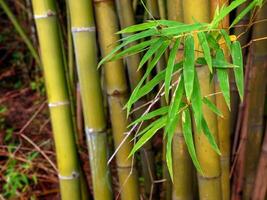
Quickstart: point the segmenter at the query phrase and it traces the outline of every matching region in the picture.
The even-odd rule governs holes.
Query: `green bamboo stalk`
[[[52,0],[33,0],[32,3],[40,46],[42,60],[44,69],[44,73],[50,111],[51,120],[55,143],[58,167],[60,188],[61,192],[61,198],[64,200],[68,199],[77,200],[81,200],[80,188],[79,167],[75,143],[74,130],[72,122],[71,110],[69,101],[67,83],[64,71],[64,64],[59,33],[56,14],[55,2]]]
[[[251,62],[252,60],[250,82],[251,82],[249,90],[249,109],[247,129],[248,131],[247,146],[246,151],[244,183],[244,195],[243,199],[247,200],[251,198],[251,193],[253,189],[256,173],[258,160],[259,160],[261,145],[263,136],[264,124],[263,118],[264,114],[264,110],[265,96],[264,94],[266,90],[267,80],[266,82],[267,70],[266,64],[267,50],[267,40],[263,40],[259,42],[253,42],[250,48]],[[252,37],[252,41],[259,38],[265,37],[267,32],[267,25],[266,21],[261,23],[256,23],[253,27]],[[266,3],[259,11],[256,20],[261,20],[266,19],[267,15],[267,8]]]
[[[155,174],[154,157],[151,143],[149,140],[140,150],[141,160],[142,174],[144,178],[144,184],[146,195],[149,196],[150,194],[154,178],[155,178]],[[134,14],[133,11],[132,4],[130,0],[117,0],[116,2],[121,28],[125,28],[135,24]],[[140,54],[134,54],[136,55],[128,56],[126,59],[128,75],[130,83],[131,90],[132,92],[142,77],[142,70],[137,70],[140,62]],[[137,119],[145,112],[145,108],[143,108],[134,113],[134,118]],[[146,101],[145,99],[141,99],[133,106],[136,108],[144,104]],[[137,42],[129,44],[126,48],[136,45]],[[147,123],[143,123],[143,127],[146,127]]]
[[[25,32],[25,31],[18,21],[14,14],[12,12],[5,0],[0,0],[0,5],[12,23],[14,25],[15,29],[23,40],[26,45],[37,63],[37,64],[41,66],[41,63],[40,58],[32,43],[30,39]]]
[[[199,193],[200,200],[218,200],[222,199],[221,186],[221,173],[219,156],[217,154],[211,147],[206,137],[203,133],[198,133],[195,130],[195,140],[197,155],[204,174],[198,173],[198,177]],[[210,22],[210,0],[194,0],[188,1],[184,0],[183,3],[184,15],[184,19],[186,23],[193,23],[195,19],[200,22]],[[212,94],[215,90],[214,84],[209,82],[209,71],[207,67],[197,67],[197,72],[200,84],[201,90],[202,95]],[[218,141],[217,123],[217,119],[216,115],[209,110],[204,104],[203,107],[204,116],[207,122],[210,129],[217,141]],[[215,104],[215,99],[214,96],[209,99]],[[197,43],[195,47],[198,47]]]
[[[80,85],[85,128],[88,147],[89,148],[91,171],[93,183],[94,198],[96,199],[105,200],[112,199],[112,194],[110,180],[110,173],[107,164],[108,159],[106,122],[102,95],[99,74],[97,70],[97,52],[94,17],[92,3],[90,0],[78,0],[80,1],[69,0],[69,5],[71,20],[71,26],[73,38],[76,59],[76,63]]]
[[[119,179],[121,200],[135,200],[139,199],[139,192],[137,174],[131,156],[129,159],[128,157],[132,148],[131,137],[127,137],[127,126],[128,122],[126,112],[123,108],[128,98],[127,89],[128,91],[124,68],[122,60],[117,60],[104,64],[104,69],[106,85],[106,90],[108,97],[110,116],[114,141],[115,149],[118,150],[116,154],[117,168]],[[99,41],[102,57],[106,56],[116,46],[116,42],[119,40],[119,36],[115,34],[118,30],[117,18],[114,6],[114,1],[108,1],[94,0],[95,5],[97,28],[99,35]]]

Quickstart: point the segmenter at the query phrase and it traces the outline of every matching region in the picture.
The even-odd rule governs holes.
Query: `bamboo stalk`
[[[104,69],[106,85],[106,90],[108,97],[110,116],[114,141],[115,149],[119,148],[116,154],[117,168],[119,178],[121,199],[124,200],[135,200],[139,199],[139,192],[137,174],[133,164],[132,158],[128,158],[132,147],[130,140],[132,138],[127,136],[127,126],[128,122],[126,112],[123,108],[127,100],[128,95],[127,92],[127,86],[126,77],[124,73],[124,68],[122,60],[117,60],[104,64]],[[119,39],[118,35],[115,34],[118,30],[117,18],[114,7],[114,1],[108,1],[94,0],[96,15],[97,26],[99,35],[99,42],[102,56],[106,56],[116,45],[116,43]]]
[[[250,93],[248,98],[250,98],[248,122],[247,126],[248,134],[247,142],[245,166],[244,197],[243,199],[250,199],[252,190],[253,190],[258,161],[260,155],[260,151],[264,128],[263,123],[265,96],[263,95],[266,90],[267,80],[266,81],[267,71],[266,59],[267,53],[267,40],[260,41],[262,42],[252,43],[251,47],[250,52],[252,59],[252,64],[250,80],[251,84],[249,89]],[[258,38],[264,37],[267,32],[267,23],[265,22],[258,24],[258,23],[253,26],[252,40]],[[259,11],[256,20],[261,20],[266,19],[267,15],[267,7],[265,4]]]
[[[218,130],[219,145],[221,153],[220,159],[221,167],[221,184],[222,196],[222,200],[229,200],[230,198],[230,158],[231,142],[230,119],[230,111],[228,108],[224,98],[222,94],[219,94],[215,96],[216,100],[216,105],[218,109],[222,112],[223,116],[224,117],[217,116]],[[224,5],[228,5],[228,0],[219,0],[215,1],[211,1],[211,13],[213,17],[215,11],[217,7],[221,7]],[[224,18],[224,20],[218,25],[222,28],[228,28],[229,26],[229,16],[228,16]],[[229,54],[229,52],[227,47],[225,44],[220,46],[223,49],[224,53],[228,58],[228,60],[230,59]],[[215,89],[216,93],[220,93],[221,92],[218,79],[215,79]]]
[[[173,140],[173,176],[174,174],[173,183],[172,199],[176,200],[181,199],[189,199],[187,200],[193,199],[195,195],[193,189],[194,189],[193,184],[194,175],[193,170],[191,159],[188,153],[186,144],[185,143],[183,135],[181,126],[181,122],[179,122],[178,126],[175,133]],[[183,6],[181,0],[167,0],[168,14],[168,19],[178,21],[183,23]],[[184,52],[180,50],[177,54],[176,60],[180,60]]]
[[[54,136],[59,174],[59,178],[61,193],[61,197],[63,200],[68,199],[79,200],[81,199],[80,188],[79,167],[75,143],[74,130],[72,122],[71,110],[69,101],[67,83],[64,71],[64,65],[59,32],[56,15],[55,2],[52,0],[32,0],[33,8],[38,35],[40,46],[42,60],[44,68],[44,73],[49,105],[53,132]]]
[[[261,150],[261,153],[257,169],[257,175],[256,173],[255,183],[252,195],[252,200],[264,200],[267,192],[267,125],[265,128],[265,134]]]
[[[202,175],[198,173],[199,196],[200,200],[204,199],[207,200],[218,200],[222,199],[221,188],[221,173],[219,156],[216,153],[211,147],[206,137],[203,133],[198,133],[195,129],[195,142],[197,154],[198,158],[204,174]],[[184,0],[183,3],[184,15],[184,19],[186,23],[194,23],[193,19],[202,22],[210,22],[210,0],[198,0],[186,1]],[[197,67],[197,72],[200,84],[201,90],[202,95],[212,94],[215,90],[214,84],[209,82],[209,71],[207,67]],[[211,131],[216,139],[218,139],[218,134],[217,119],[216,115],[209,110],[204,104],[203,107],[204,116],[206,120]],[[215,98],[211,96],[210,100],[215,103]],[[196,49],[198,46],[196,43]],[[198,8],[196,12],[196,7]]]
[[[78,0],[80,1],[69,0],[69,5],[71,20],[71,25],[74,45],[78,75],[80,86],[86,136],[89,150],[89,154],[93,184],[94,198],[97,199],[101,199],[105,200],[112,199],[112,195],[109,169],[107,165],[108,156],[106,122],[102,94],[101,90],[99,74],[97,70],[97,51],[94,19],[92,3],[90,0]]]

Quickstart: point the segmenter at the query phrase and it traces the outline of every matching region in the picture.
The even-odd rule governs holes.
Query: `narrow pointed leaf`
[[[160,38],[158,39],[152,44],[151,45],[149,49],[144,55],[141,60],[139,64],[138,71],[152,56],[161,46],[164,42],[164,39],[162,38]]]
[[[204,57],[208,65],[210,71],[212,74],[212,59],[209,45],[205,35],[203,32],[199,32],[198,34],[198,38],[204,54]]]
[[[183,73],[184,77],[185,89],[187,99],[190,101],[193,90],[194,80],[194,63],[195,59],[194,44],[194,39],[192,35],[190,35],[185,38],[184,62]]]
[[[156,124],[150,129],[145,133],[142,136],[137,142],[134,146],[129,156],[131,156],[138,150],[151,138],[156,134],[159,129],[163,128],[165,124],[163,120],[162,121],[158,121],[160,122]]]
[[[152,40],[145,41],[136,45],[132,46],[128,48],[124,48],[126,49],[116,54],[110,59],[111,61],[119,59],[125,56],[132,55],[138,53],[144,49],[149,46],[156,41],[156,39],[152,39]]]
[[[247,14],[257,5],[258,1],[259,0],[253,0],[245,9],[240,12],[242,13],[239,13],[239,14],[234,20],[230,26],[231,29],[234,25],[235,25],[242,19],[243,19],[246,14]]]
[[[230,87],[228,73],[227,69],[219,69],[218,67],[217,71],[217,75],[219,82],[220,88],[222,92],[227,105],[230,111],[231,108],[230,105]],[[225,57],[222,49],[218,49],[216,53],[216,59],[222,61],[222,63],[226,62],[225,59]]]
[[[220,32],[222,35],[229,50],[230,52],[231,50],[231,41],[229,36],[227,32],[223,29],[221,30],[220,31]]]
[[[150,112],[140,117],[130,124],[128,127],[132,126],[141,122],[144,121],[151,119],[158,116],[165,115],[167,112],[168,114],[168,108],[170,107],[166,106],[165,106]]]
[[[182,117],[182,128],[185,142],[187,146],[188,150],[188,151],[195,166],[198,171],[203,174],[202,171],[200,164],[197,158],[196,152],[194,144],[194,140],[192,130],[192,125],[190,113],[189,109],[188,108],[183,112]]]
[[[131,33],[141,31],[143,31],[150,28],[154,27],[159,23],[156,21],[151,21],[143,23],[130,26],[125,28],[118,32],[116,33],[118,34],[127,33]]]
[[[233,64],[239,66],[238,68],[234,68],[234,72],[235,78],[236,83],[240,98],[243,100],[244,92],[244,79],[243,68],[243,64],[242,49],[240,43],[237,41],[236,41],[232,43],[231,53],[233,61]]]
[[[204,97],[203,99],[203,103],[207,105],[209,109],[219,116],[222,117],[223,117],[223,115],[221,111],[217,108],[215,104],[208,99],[209,98]]]
[[[164,35],[165,36],[175,35],[176,36],[185,32],[189,32],[202,29],[203,28],[208,24],[202,23],[196,23],[194,24],[184,24],[176,26],[165,28],[160,31],[160,33]]]
[[[200,133],[201,129],[201,122],[203,117],[202,102],[202,97],[200,88],[199,81],[196,70],[195,72],[194,85],[192,97],[191,101],[192,103],[192,108],[194,116],[194,119],[196,124],[197,132]]]
[[[183,76],[181,76],[179,82],[177,86],[173,97],[170,106],[168,114],[167,125],[166,123],[165,131],[167,134],[169,133],[171,128],[172,128],[172,124],[175,119],[176,115],[181,103],[182,103],[182,99],[184,92],[184,81]]]
[[[175,42],[173,47],[170,52],[170,54],[167,65],[165,79],[165,98],[168,103],[169,101],[169,96],[170,86],[172,78],[172,75],[174,67],[176,57],[177,53],[180,43],[180,40],[178,37]]]
[[[149,64],[147,68],[145,73],[142,78],[139,82],[136,87],[133,91],[125,107],[127,108],[127,115],[129,115],[132,106],[135,102],[134,99],[135,99],[142,85],[153,69],[161,57],[168,47],[170,43],[170,41],[164,41],[160,48],[158,50],[155,54],[154,58],[152,60]]]
[[[217,154],[221,155],[221,153],[215,139],[213,134],[211,132],[205,119],[203,117],[202,119],[202,130],[205,135],[207,138],[210,144],[213,149]]]

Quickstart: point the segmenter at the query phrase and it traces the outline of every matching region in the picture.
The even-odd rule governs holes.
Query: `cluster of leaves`
[[[195,131],[201,134],[204,133],[213,149],[220,155],[220,151],[213,135],[210,130],[203,114],[202,105],[205,104],[217,115],[222,116],[222,114],[211,100],[207,96],[202,96],[196,66],[208,67],[211,81],[215,75],[219,82],[220,89],[230,110],[230,90],[228,72],[230,68],[234,71],[235,79],[240,97],[243,98],[244,89],[243,80],[243,63],[241,46],[234,36],[230,36],[226,30],[218,28],[219,24],[229,13],[240,5],[246,0],[235,0],[229,5],[216,10],[215,15],[211,23],[202,23],[196,22],[192,24],[186,24],[174,21],[166,20],[155,20],[128,27],[119,32],[119,34],[129,34],[121,40],[121,44],[111,51],[109,55],[102,59],[99,66],[106,62],[111,61],[142,52],[144,52],[138,69],[141,69],[147,62],[147,66],[144,75],[132,93],[125,107],[128,114],[135,103],[150,92],[158,85],[163,84],[164,90],[161,95],[165,94],[165,98],[168,105],[152,111],[147,110],[140,118],[133,122],[130,126],[135,126],[145,121],[156,117],[157,119],[138,133],[139,138],[132,150],[131,155],[135,153],[141,147],[161,129],[164,128],[164,137],[167,141],[166,150],[166,158],[167,164],[171,177],[173,176],[172,169],[172,139],[177,125],[181,118],[184,137],[189,153],[195,166],[199,172],[202,172],[196,153],[194,144],[192,124],[195,124]],[[168,49],[170,50],[166,68],[153,77],[150,81],[146,81],[158,62]],[[252,9],[262,4],[262,0],[254,0],[248,7],[244,9],[231,25],[233,26],[246,14]],[[140,39],[144,41],[121,51],[121,49],[127,45]],[[176,59],[177,52],[183,50],[183,56],[181,60]],[[176,84],[172,84],[176,73],[180,77],[176,80]],[[225,52],[229,52],[232,62],[228,62],[229,55]],[[174,88],[172,96],[170,100],[170,91]],[[223,50],[222,46],[226,46],[228,50]]]
[[[27,162],[20,163],[15,159],[11,156],[8,161],[4,175],[6,181],[3,185],[3,193],[4,197],[9,198],[17,196],[18,194],[22,192],[26,192],[27,190],[31,184],[37,184],[37,177],[33,175],[30,178],[27,173],[31,170],[32,166],[32,161],[38,156],[38,152],[31,152],[27,157]]]

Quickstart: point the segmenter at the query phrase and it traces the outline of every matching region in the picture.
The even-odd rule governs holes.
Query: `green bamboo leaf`
[[[165,131],[167,134],[172,131],[171,130],[173,127],[173,123],[177,114],[177,110],[178,110],[182,102],[182,98],[184,93],[184,80],[182,75],[181,74],[179,82],[175,90],[174,95],[171,102],[168,113],[168,117],[167,122],[165,129]]]
[[[155,54],[154,58],[152,60],[149,64],[144,75],[143,74],[142,78],[137,85],[133,91],[127,103],[126,104],[125,108],[127,109],[127,115],[129,115],[132,106],[135,102],[134,99],[135,99],[142,85],[149,75],[157,63],[168,47],[170,43],[170,41],[168,40],[166,41],[164,41],[160,48],[158,50]]]
[[[180,34],[194,31],[203,29],[203,28],[208,25],[205,23],[197,23],[193,24],[184,24],[176,26],[165,28],[160,31],[161,34],[165,36],[175,35],[176,36]]]
[[[212,21],[210,25],[210,29],[215,28],[213,27],[217,27],[221,20],[222,20],[232,11],[240,5],[244,3],[247,0],[235,0],[228,6],[226,6],[222,7],[218,14],[218,15],[215,16]]]
[[[175,131],[175,129],[178,123],[179,119],[179,115],[177,115],[176,114],[175,119],[174,119],[168,134],[165,135],[167,135],[166,152],[166,162],[170,176],[173,182],[173,175],[172,158],[172,142]]]
[[[155,29],[151,29],[144,31],[124,38],[118,41],[118,42],[123,41],[122,43],[118,45],[103,58],[102,58],[97,67],[98,68],[106,62],[110,60],[114,55],[117,52],[124,47],[132,42],[133,42],[140,39],[154,35],[155,35],[159,32]]]
[[[205,135],[207,138],[210,144],[213,149],[217,154],[221,155],[221,153],[214,137],[210,130],[206,121],[203,117],[202,120],[202,130]]]
[[[198,32],[198,38],[204,54],[204,57],[208,65],[210,71],[212,74],[212,59],[210,49],[206,36],[203,32]]]
[[[259,0],[253,0],[245,9],[240,12],[242,13],[239,13],[239,14],[234,20],[230,26],[231,29],[234,25],[235,25],[242,19],[243,19],[246,14],[248,13],[257,5],[258,1]]]
[[[230,111],[231,108],[230,105],[230,87],[228,73],[227,69],[219,69],[218,67],[217,71],[217,75],[219,82],[220,88],[222,92],[227,105]],[[218,49],[216,53],[216,59],[218,60],[222,60],[222,63],[225,62],[225,57],[222,49]]]
[[[157,40],[152,43],[149,49],[142,58],[139,64],[138,69],[139,70],[152,56],[161,46],[164,42],[164,39],[162,38],[158,38]]]
[[[220,31],[220,32],[224,39],[229,50],[230,52],[231,50],[231,41],[229,36],[227,32],[223,29],[221,30]]]
[[[167,65],[165,79],[165,96],[166,102],[169,102],[169,95],[170,87],[171,83],[172,75],[174,68],[175,61],[176,55],[180,44],[180,40],[178,37],[175,42],[173,47],[170,52],[170,54]]]
[[[143,23],[130,26],[125,28],[118,32],[116,33],[118,34],[131,33],[141,31],[143,31],[150,28],[157,26],[158,22],[156,21],[150,21]]]
[[[111,58],[110,57],[110,61],[116,60],[121,58],[125,56],[132,55],[138,53],[144,49],[149,46],[157,40],[158,39],[150,39],[152,40],[145,41],[136,45],[132,46],[128,48],[124,48],[126,49],[116,54]]]
[[[243,68],[243,64],[242,49],[240,43],[237,41],[236,41],[232,43],[231,49],[231,53],[233,61],[233,64],[239,66],[238,68],[234,68],[234,73],[237,87],[241,100],[243,100],[244,92],[244,79]]]
[[[185,39],[184,48],[184,60],[183,71],[185,87],[185,91],[187,99],[190,101],[193,90],[194,82],[194,74],[195,76],[194,69],[195,56],[194,47],[194,39],[192,35],[188,35]]]
[[[219,45],[217,40],[209,33],[204,34],[206,35],[206,38],[210,47],[216,50],[220,48],[220,45]]]
[[[202,102],[202,97],[200,88],[199,81],[196,70],[195,72],[194,85],[192,97],[191,101],[192,103],[192,108],[194,116],[194,118],[196,125],[197,131],[199,134],[202,126],[201,123],[203,117]]]
[[[134,146],[130,153],[129,157],[131,156],[138,150],[151,138],[157,133],[157,131],[165,126],[164,120],[160,120],[162,121],[159,121],[145,133],[142,136],[137,142]]]
[[[140,117],[130,124],[128,127],[130,127],[143,121],[145,121],[153,118],[159,116],[164,115],[169,112],[168,111],[169,106],[165,106],[150,112]]]
[[[193,136],[192,129],[192,125],[190,113],[189,109],[187,107],[182,114],[182,128],[185,142],[188,148],[188,151],[195,166],[198,171],[203,174],[200,164],[197,158],[196,151],[195,149]]]
[[[206,97],[203,98],[203,103],[207,105],[209,109],[219,116],[222,117],[223,117],[223,115],[221,111],[217,108],[215,104],[212,103],[214,102],[212,102]]]
[[[147,94],[151,91],[152,91],[154,87],[158,85],[164,78],[166,73],[166,69],[157,74],[154,78],[150,80],[140,88],[135,97],[134,99],[133,97],[133,101],[135,101],[135,102]],[[174,67],[173,72],[175,72],[182,68],[182,62],[175,64]],[[170,88],[169,89],[170,91]]]
[[[164,123],[164,125],[166,124],[167,116],[163,116],[158,119],[154,121],[147,126],[139,132],[138,133],[136,136],[137,137],[139,137],[145,133],[153,127],[159,123]],[[131,139],[133,140],[136,138]]]

